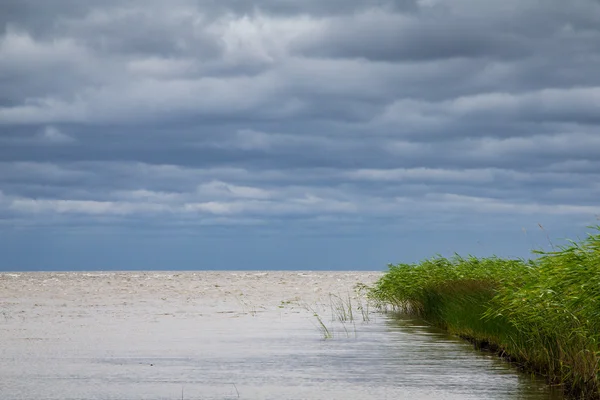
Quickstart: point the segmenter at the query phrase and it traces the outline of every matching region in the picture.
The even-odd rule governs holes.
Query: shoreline
[[[600,399],[600,296],[600,235],[598,227],[597,232],[570,246],[544,253],[538,252],[539,257],[534,260],[463,257],[444,258],[439,257],[412,264],[390,265],[388,272],[370,289],[370,297],[384,307],[391,307],[394,311],[418,317],[448,332],[472,343],[476,349],[495,353],[523,370],[544,376],[550,385],[563,387],[566,395],[587,399]]]

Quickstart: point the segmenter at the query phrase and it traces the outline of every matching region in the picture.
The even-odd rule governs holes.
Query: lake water
[[[508,364],[494,356],[473,350],[469,344],[410,319],[398,319],[369,310],[363,297],[354,290],[357,283],[372,284],[381,274],[376,272],[125,272],[121,273],[0,273],[0,399],[7,399],[211,399],[559,399],[563,398],[539,380],[518,372]],[[332,337],[325,340],[326,329]],[[352,321],[347,305],[352,307]]]

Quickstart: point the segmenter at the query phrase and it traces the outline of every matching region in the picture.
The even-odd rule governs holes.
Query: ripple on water
[[[395,320],[383,315],[371,315],[370,322],[332,322],[332,293],[346,299],[349,295],[355,306],[361,298],[353,289],[357,282],[372,283],[382,274],[374,272],[252,271],[208,272],[21,273],[0,275],[2,315],[0,350],[0,389],[3,398],[36,399],[148,399],[179,398],[183,388],[186,399],[233,398],[247,399],[374,399],[397,398],[426,399],[559,399],[545,385],[522,374],[497,358],[474,351],[470,345],[413,320]],[[314,311],[334,334],[332,340],[324,340]]]

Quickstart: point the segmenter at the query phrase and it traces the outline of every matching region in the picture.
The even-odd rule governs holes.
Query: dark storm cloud
[[[433,1],[414,14],[397,14],[376,10],[355,15],[332,18],[324,22],[310,35],[306,35],[293,44],[304,53],[324,57],[339,57],[396,62],[399,67],[417,61],[435,60],[437,84],[434,88],[421,81],[414,91],[410,81],[397,84],[397,93],[410,98],[454,97],[477,93],[497,91],[515,93],[550,87],[597,86],[600,78],[591,71],[597,66],[600,41],[599,30],[600,14],[598,2],[578,1],[567,5],[561,2],[497,2],[482,4],[471,2],[457,2],[453,3]],[[448,70],[448,61],[464,61],[462,68]],[[451,75],[453,79],[446,82],[440,80]]]
[[[362,58],[377,61],[413,61],[455,58],[475,58],[489,56],[500,59],[506,58],[511,59],[528,56],[532,53],[531,44],[510,32],[494,32],[482,21],[474,21],[448,20],[442,16],[432,19],[421,20],[417,15],[408,17],[380,12],[360,16],[344,17],[327,25],[323,31],[311,38],[309,43],[303,45],[306,53],[323,57],[331,56],[335,57]]]
[[[3,229],[42,226],[120,226],[142,230],[168,225],[171,230],[221,226],[270,227],[277,230],[305,226],[372,227],[404,220],[405,230],[415,225],[439,226],[529,222],[541,219],[581,224],[590,223],[599,209],[600,155],[600,3],[591,0],[505,1],[270,1],[58,1],[9,0],[0,3],[0,213]]]

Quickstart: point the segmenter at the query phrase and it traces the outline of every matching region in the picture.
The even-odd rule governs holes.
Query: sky
[[[548,250],[570,238],[584,237],[599,220],[600,206],[600,0],[254,0],[128,0],[2,0],[0,10],[0,271],[38,270],[269,269],[385,270],[387,263],[413,262],[440,254],[529,257],[532,249]]]

